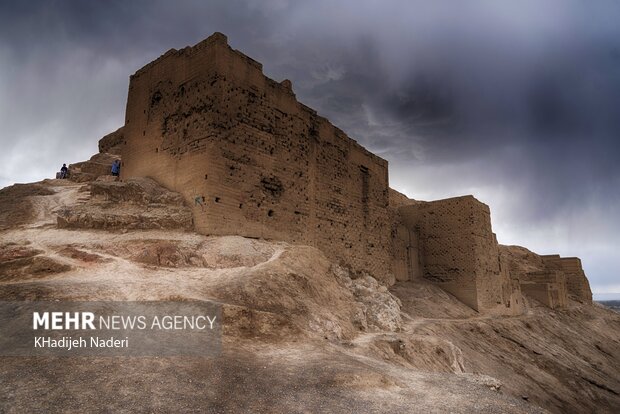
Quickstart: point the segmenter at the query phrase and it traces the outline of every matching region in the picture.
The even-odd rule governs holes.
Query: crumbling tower
[[[316,246],[337,262],[368,271],[379,278],[389,279],[391,263],[388,205],[388,178],[387,161],[369,152],[317,113],[296,100],[290,81],[276,82],[263,75],[261,64],[229,47],[224,34],[216,33],[197,45],[180,50],[171,50],[131,76],[127,103],[122,175],[152,177],[170,189],[180,192],[192,207],[197,231],[211,235],[237,234],[242,236],[282,240]]]
[[[421,202],[400,206],[399,213],[403,224],[411,234],[411,239],[415,240],[419,254],[419,273],[426,279],[434,282],[472,308],[480,312],[521,313],[522,301],[518,283],[512,281],[506,269],[502,269],[499,258],[498,244],[495,235],[492,231],[489,207],[470,195],[429,202]]]
[[[588,303],[592,301],[592,294],[588,280],[582,268],[581,260],[576,257],[567,257],[563,258],[558,255],[544,255],[542,257],[548,267],[564,274],[566,282],[566,288],[568,292],[579,300],[584,301]]]

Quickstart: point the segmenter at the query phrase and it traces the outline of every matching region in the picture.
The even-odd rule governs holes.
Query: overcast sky
[[[217,30],[227,34],[231,46],[263,63],[265,74],[277,80],[291,79],[298,99],[317,110],[355,139],[390,162],[390,185],[415,199],[430,200],[471,193],[491,206],[493,226],[501,243],[523,245],[539,253],[581,257],[595,293],[620,293],[620,0],[421,1],[276,1],[35,1],[0,1],[0,186],[52,177],[61,164],[85,160],[97,151],[97,139],[123,125],[129,75],[169,49],[195,44]]]

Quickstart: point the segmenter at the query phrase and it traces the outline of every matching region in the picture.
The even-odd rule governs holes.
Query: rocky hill
[[[120,182],[104,178],[97,180],[83,172],[76,181],[50,180],[0,189],[0,301],[56,300],[213,300],[223,304],[224,332],[221,356],[214,358],[183,357],[97,358],[2,357],[0,365],[0,412],[85,411],[120,412],[319,412],[348,413],[355,412],[556,413],[618,412],[620,402],[620,315],[599,305],[584,303],[572,298],[567,309],[553,310],[527,299],[525,314],[511,317],[482,316],[431,283],[403,281],[387,288],[365,273],[353,272],[332,262],[314,247],[238,237],[209,237],[192,232],[192,215],[180,196],[145,178]],[[501,247],[504,259],[526,271],[536,271],[542,264],[538,255],[518,247]]]

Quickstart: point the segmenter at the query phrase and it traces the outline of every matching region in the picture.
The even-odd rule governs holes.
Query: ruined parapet
[[[581,266],[581,261],[577,258],[562,258],[558,255],[539,255],[520,246],[500,246],[501,256],[508,264],[511,276],[519,280],[523,293],[552,308],[563,308],[569,306],[569,295],[578,300],[590,303],[592,297],[588,281]]]
[[[588,280],[582,267],[581,260],[575,257],[563,258],[558,255],[546,255],[541,256],[547,266],[550,268],[561,270],[565,275],[568,294],[573,295],[578,299],[585,302],[590,303],[592,302],[592,294]]]
[[[506,272],[501,272],[498,245],[491,226],[489,207],[470,196],[465,196],[406,206],[402,206],[399,210],[405,226],[418,234],[419,244],[419,258],[424,278],[434,282],[472,308],[481,312],[520,313],[520,292]]]
[[[170,51],[131,75],[124,133],[122,177],[151,177],[168,188],[181,193],[193,211],[195,227],[198,232],[211,235],[230,235],[281,240],[319,247],[333,260],[360,271],[366,271],[387,282],[393,281],[388,191],[387,161],[369,152],[313,110],[296,101],[290,81],[277,82],[264,76],[261,64],[228,46],[226,36],[216,33],[193,47]]]
[[[404,205],[409,205],[418,203],[420,202],[409,198],[404,194],[389,187],[388,191],[389,197],[389,204],[391,208],[396,209]]]
[[[551,309],[564,308],[568,307],[568,299],[565,274],[561,271],[553,270],[530,272],[520,275],[519,279],[522,293],[538,301]]]
[[[583,270],[581,260],[575,257],[571,257],[569,258],[561,258],[561,264],[565,274],[568,292],[583,301],[590,303],[592,302],[592,294],[589,282]]]

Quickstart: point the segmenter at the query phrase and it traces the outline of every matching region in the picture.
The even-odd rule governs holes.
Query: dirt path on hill
[[[0,300],[217,300],[226,306],[222,355],[216,358],[0,358],[0,412],[74,411],[87,412],[221,412],[444,413],[541,413],[544,407],[556,413],[615,412],[620,403],[620,315],[596,307],[576,304],[566,311],[555,311],[529,304],[527,314],[513,317],[481,316],[434,285],[420,281],[395,284],[389,292],[371,284],[346,287],[340,283],[335,268],[317,249],[235,237],[209,237],[182,230],[123,230],[64,229],[56,227],[56,213],[63,208],[88,202],[90,196],[85,184],[50,183],[53,194],[32,196],[32,219],[1,231],[3,257],[23,256],[26,266],[11,278],[0,282]],[[384,318],[402,316],[399,330],[351,324],[362,315],[385,312]],[[403,306],[387,309],[392,294],[399,298]],[[31,274],[38,260],[46,260],[42,273]]]

